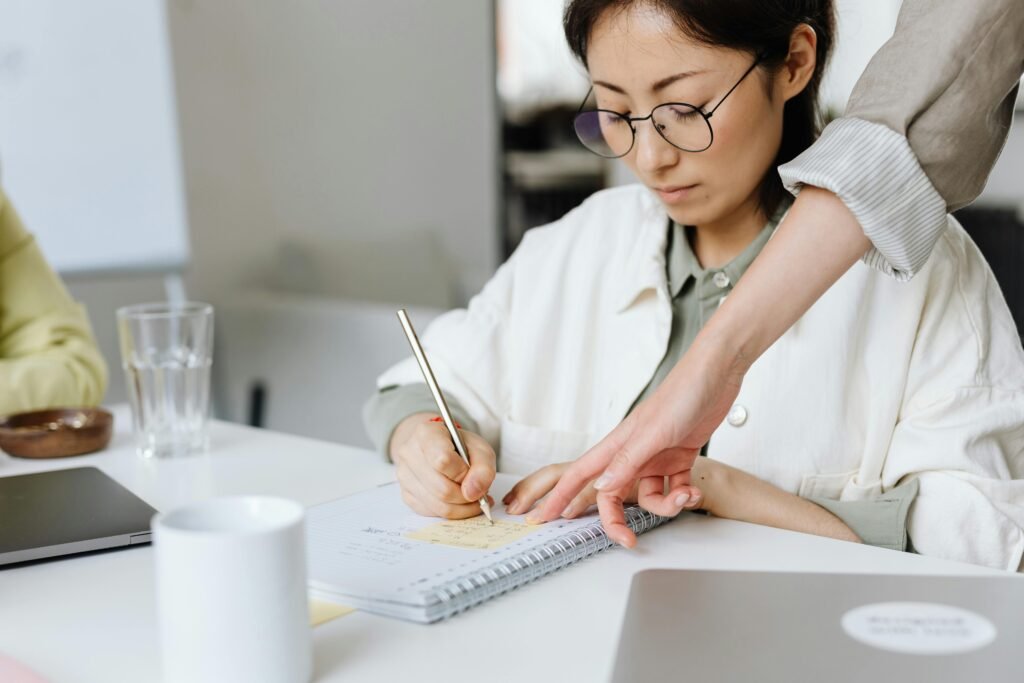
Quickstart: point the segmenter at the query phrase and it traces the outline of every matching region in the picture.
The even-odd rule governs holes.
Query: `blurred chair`
[[[420,230],[394,237],[354,239],[350,237],[300,236],[291,237],[279,243],[273,289],[289,293],[336,297],[350,300],[383,302],[401,302],[407,306],[415,305],[449,309],[457,305],[457,288],[454,270],[436,231]]]
[[[395,314],[398,305],[345,300],[275,292],[256,292],[218,306],[215,375],[217,411],[220,418],[310,437],[367,447],[371,445],[362,428],[361,409],[375,387],[375,379],[384,369],[411,353]],[[433,308],[409,307],[409,314],[420,332],[442,311]]]
[[[986,207],[975,204],[958,211],[956,217],[976,243],[990,265],[1004,295],[1019,332],[1024,340],[1024,264],[1024,207],[1020,210],[1008,207]]]
[[[375,388],[376,376],[410,352],[396,315],[396,309],[405,307],[420,332],[440,313],[457,305],[453,273],[436,234],[425,230],[386,240],[325,236],[294,237],[280,244],[275,272],[269,278],[270,288],[223,299],[217,303],[215,398],[218,417],[255,426],[354,445],[371,446],[362,428],[361,408]]]

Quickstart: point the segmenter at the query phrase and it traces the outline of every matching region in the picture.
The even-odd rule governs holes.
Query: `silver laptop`
[[[29,561],[95,550],[148,543],[150,539],[150,521],[156,511],[132,493],[95,467],[84,467],[0,478],[0,565]]]
[[[927,681],[931,683],[1024,681],[1024,577],[1012,575],[968,577],[742,572],[683,570],[646,570],[634,576],[614,667],[612,681]]]

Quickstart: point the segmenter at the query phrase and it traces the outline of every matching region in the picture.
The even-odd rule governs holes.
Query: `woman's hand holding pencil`
[[[404,502],[418,514],[451,519],[465,519],[481,514],[480,500],[489,489],[495,477],[496,454],[488,442],[478,435],[460,429],[461,437],[467,449],[471,465],[467,466],[456,451],[445,425],[432,414],[418,413],[408,417],[400,423],[393,433],[389,449],[390,456],[396,466],[396,472]],[[488,502],[493,505],[493,500],[488,495]]]

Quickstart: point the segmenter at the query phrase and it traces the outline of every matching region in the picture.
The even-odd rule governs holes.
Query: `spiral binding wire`
[[[557,537],[546,544],[445,583],[426,593],[431,621],[448,617],[580,560],[613,545],[598,520],[592,524]],[[671,518],[659,516],[635,506],[625,509],[626,524],[638,535],[663,524]]]

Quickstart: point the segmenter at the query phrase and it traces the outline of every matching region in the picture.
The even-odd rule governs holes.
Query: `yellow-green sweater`
[[[46,262],[33,236],[26,231],[15,209],[0,189],[0,415],[50,407],[96,405],[103,399],[108,371],[96,345],[84,307],[72,300],[60,279]]]

